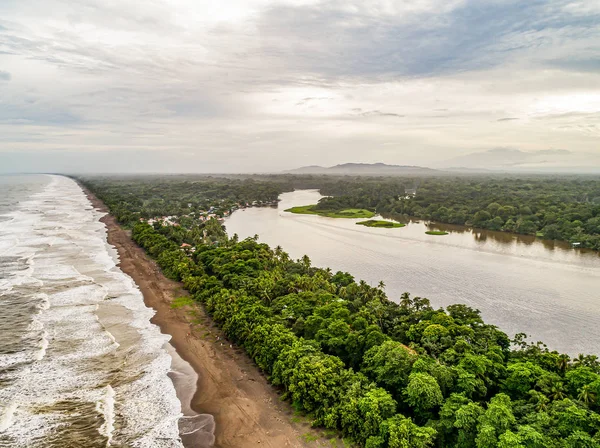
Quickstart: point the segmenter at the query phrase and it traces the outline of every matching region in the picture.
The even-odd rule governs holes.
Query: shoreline
[[[185,416],[196,419],[198,415],[205,420],[197,426],[202,429],[186,437],[186,425],[180,421],[180,431],[185,448],[201,448],[213,446],[217,448],[232,448],[262,446],[274,448],[320,446],[320,442],[313,442],[322,435],[303,419],[296,419],[289,404],[281,402],[278,394],[243,350],[229,343],[222,333],[200,306],[195,304],[175,308],[171,306],[174,298],[188,295],[181,283],[168,279],[161,273],[160,269],[131,238],[109,213],[105,205],[83,186],[79,184],[94,208],[107,214],[99,220],[106,225],[108,243],[116,248],[120,260],[118,267],[133,279],[143,295],[145,304],[156,312],[151,322],[159,327],[160,331],[171,336],[169,343],[178,356],[172,356],[174,368],[179,356],[189,367],[181,366],[182,379],[178,380],[176,372],[169,375],[173,381]],[[195,392],[191,393],[190,377],[194,372],[196,376]],[[313,443],[309,445],[302,440],[308,432]],[[211,427],[214,426],[214,446],[212,442]],[[211,416],[215,422],[211,425]]]

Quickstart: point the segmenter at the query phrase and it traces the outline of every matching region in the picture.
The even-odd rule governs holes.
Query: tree
[[[420,427],[414,424],[410,419],[398,414],[393,417],[388,419],[381,424],[381,435],[375,439],[378,442],[383,441],[381,447],[398,448],[426,448],[433,445],[436,432],[433,428],[427,427]],[[367,446],[378,446],[374,444],[367,442]]]
[[[516,228],[517,229],[515,229],[517,233],[526,234],[535,234],[537,230],[537,225],[532,221],[528,219],[521,218],[517,221]]]
[[[294,345],[298,338],[289,330],[279,324],[274,325],[266,324],[255,327],[245,343],[248,351],[260,368],[270,374],[272,369],[280,354],[286,348]]]
[[[534,386],[539,379],[546,373],[542,368],[530,362],[522,363],[520,362],[509,365],[507,369],[507,377],[504,381],[502,387],[503,391],[516,398],[524,397]]]
[[[391,392],[394,396],[398,398],[402,396],[402,392],[408,381],[408,377],[416,357],[406,346],[395,341],[390,341],[385,342],[379,346],[375,346],[366,352],[363,359],[362,370],[364,373]]]
[[[492,216],[488,211],[482,210],[476,213],[473,218],[473,225],[476,226],[483,226],[490,220]]]
[[[496,448],[500,437],[504,433],[515,426],[516,420],[512,411],[512,404],[510,398],[506,394],[500,393],[491,399],[487,409],[484,414],[479,417],[478,434],[476,438],[476,444],[477,448]]]
[[[349,372],[344,369],[342,361],[337,357],[316,353],[300,358],[291,372],[288,389],[291,393],[292,400],[300,405],[306,412],[313,413],[319,418],[325,411],[338,403],[344,390],[343,385]]]
[[[488,220],[487,228],[498,231],[502,230],[505,221],[499,216],[495,217],[489,221]]]
[[[326,418],[326,425],[331,428],[340,427],[344,433],[361,443],[365,443],[370,437],[379,435],[381,424],[387,419],[393,416],[396,411],[396,403],[389,393],[370,382],[362,374],[357,374],[352,377],[349,385],[338,406]]]
[[[467,448],[475,446],[475,439],[477,432],[478,419],[484,412],[481,406],[461,394],[452,394],[444,403],[440,410],[439,415],[440,436],[443,437],[443,446],[452,446],[458,448]]]
[[[579,389],[579,394],[577,398],[588,406],[596,402],[596,395],[591,385],[590,384],[586,384]]]
[[[439,386],[436,380],[430,375],[426,373],[414,372],[410,374],[408,384],[404,392],[406,402],[418,412],[423,413],[430,410],[435,407],[441,405],[443,401],[443,397]]]
[[[570,369],[565,375],[569,388],[570,392],[575,395],[586,385],[593,383],[595,381],[600,379],[600,376],[596,373],[589,367],[585,366],[581,366],[576,368]]]

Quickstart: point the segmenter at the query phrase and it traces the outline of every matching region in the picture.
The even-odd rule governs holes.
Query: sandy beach
[[[229,343],[200,306],[192,305],[176,308],[171,305],[174,298],[187,294],[180,283],[169,280],[161,273],[159,268],[118,224],[113,216],[108,214],[100,220],[107,226],[108,242],[117,248],[120,259],[120,268],[134,280],[143,294],[146,305],[157,312],[151,321],[160,327],[161,332],[173,336],[170,342],[181,359],[188,363],[197,374],[196,388],[191,397],[189,373],[180,372],[180,379],[175,375],[174,381],[185,415],[200,415],[202,429],[191,436],[181,436],[186,447],[202,447],[211,445],[212,431],[214,425],[214,446],[222,448],[273,447],[271,448],[317,446],[330,442],[320,438],[321,434],[306,423],[292,421],[293,412],[289,404],[281,401],[277,392],[267,381],[249,357],[239,348]],[[104,204],[84,189],[94,207],[106,212]]]

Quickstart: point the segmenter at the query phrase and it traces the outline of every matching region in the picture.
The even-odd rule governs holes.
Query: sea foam
[[[100,426],[99,430],[100,434],[104,435],[107,439],[106,445],[110,446],[114,429],[114,421],[115,417],[114,413],[115,403],[115,393],[111,386],[107,385],[104,397],[97,403],[96,410],[101,413],[104,419],[104,423]]]
[[[133,281],[119,269],[117,251],[108,244],[105,226],[99,221],[103,214],[93,209],[79,186],[71,179],[50,175],[45,188],[19,204],[18,209],[3,216],[0,225],[0,262],[8,273],[0,277],[0,317],[15,323],[6,339],[19,351],[0,355],[0,366],[9,366],[0,377],[0,447],[59,446],[65,440],[85,440],[88,446],[181,447],[178,425],[182,412],[173,384],[167,376],[172,360],[163,347],[170,338],[149,322],[154,312],[145,306],[141,293]]]

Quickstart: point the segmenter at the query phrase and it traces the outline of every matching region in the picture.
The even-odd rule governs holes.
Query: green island
[[[374,212],[364,209],[352,208],[336,210],[326,209],[319,209],[317,205],[309,205],[305,206],[298,206],[287,209],[284,211],[299,214],[311,214],[333,218],[370,218],[376,215]]]
[[[444,231],[439,231],[432,230],[424,232],[429,235],[435,235],[439,236],[448,235],[448,232]]]
[[[270,180],[170,179],[151,178],[133,179],[86,178],[82,182],[103,201],[124,227],[132,230],[133,239],[153,257],[167,277],[182,282],[198,306],[203,306],[232,343],[243,349],[288,402],[317,426],[336,431],[359,446],[369,448],[600,448],[600,362],[594,354],[574,357],[554,351],[541,342],[531,343],[522,332],[512,338],[484,320],[478,310],[463,304],[435,307],[427,299],[403,294],[398,303],[387,298],[383,284],[373,287],[347,273],[313,266],[308,256],[294,260],[281,248],[257,242],[257,237],[239,241],[236,235],[229,237],[217,218],[242,203],[277,201],[277,192],[294,184],[273,184]],[[600,214],[598,180],[564,180],[562,197],[550,191],[556,180],[545,178],[540,180],[488,181],[491,187],[472,195],[472,186],[460,179],[430,181],[420,200],[373,198],[400,213],[410,208],[414,214],[452,221],[474,220],[487,225],[511,222],[510,229],[557,231],[566,239],[575,235],[596,249]],[[447,183],[455,184],[458,198],[452,205],[446,199]],[[374,198],[384,183],[379,179],[367,195]],[[339,202],[364,204],[359,195]],[[314,188],[315,179],[305,179],[306,188]],[[330,186],[332,190],[339,187],[337,178]],[[486,181],[472,180],[474,187]]]
[[[386,228],[398,228],[407,226],[405,225],[407,224],[390,221],[380,220],[368,220],[355,223],[358,225],[362,225],[367,227]]]

